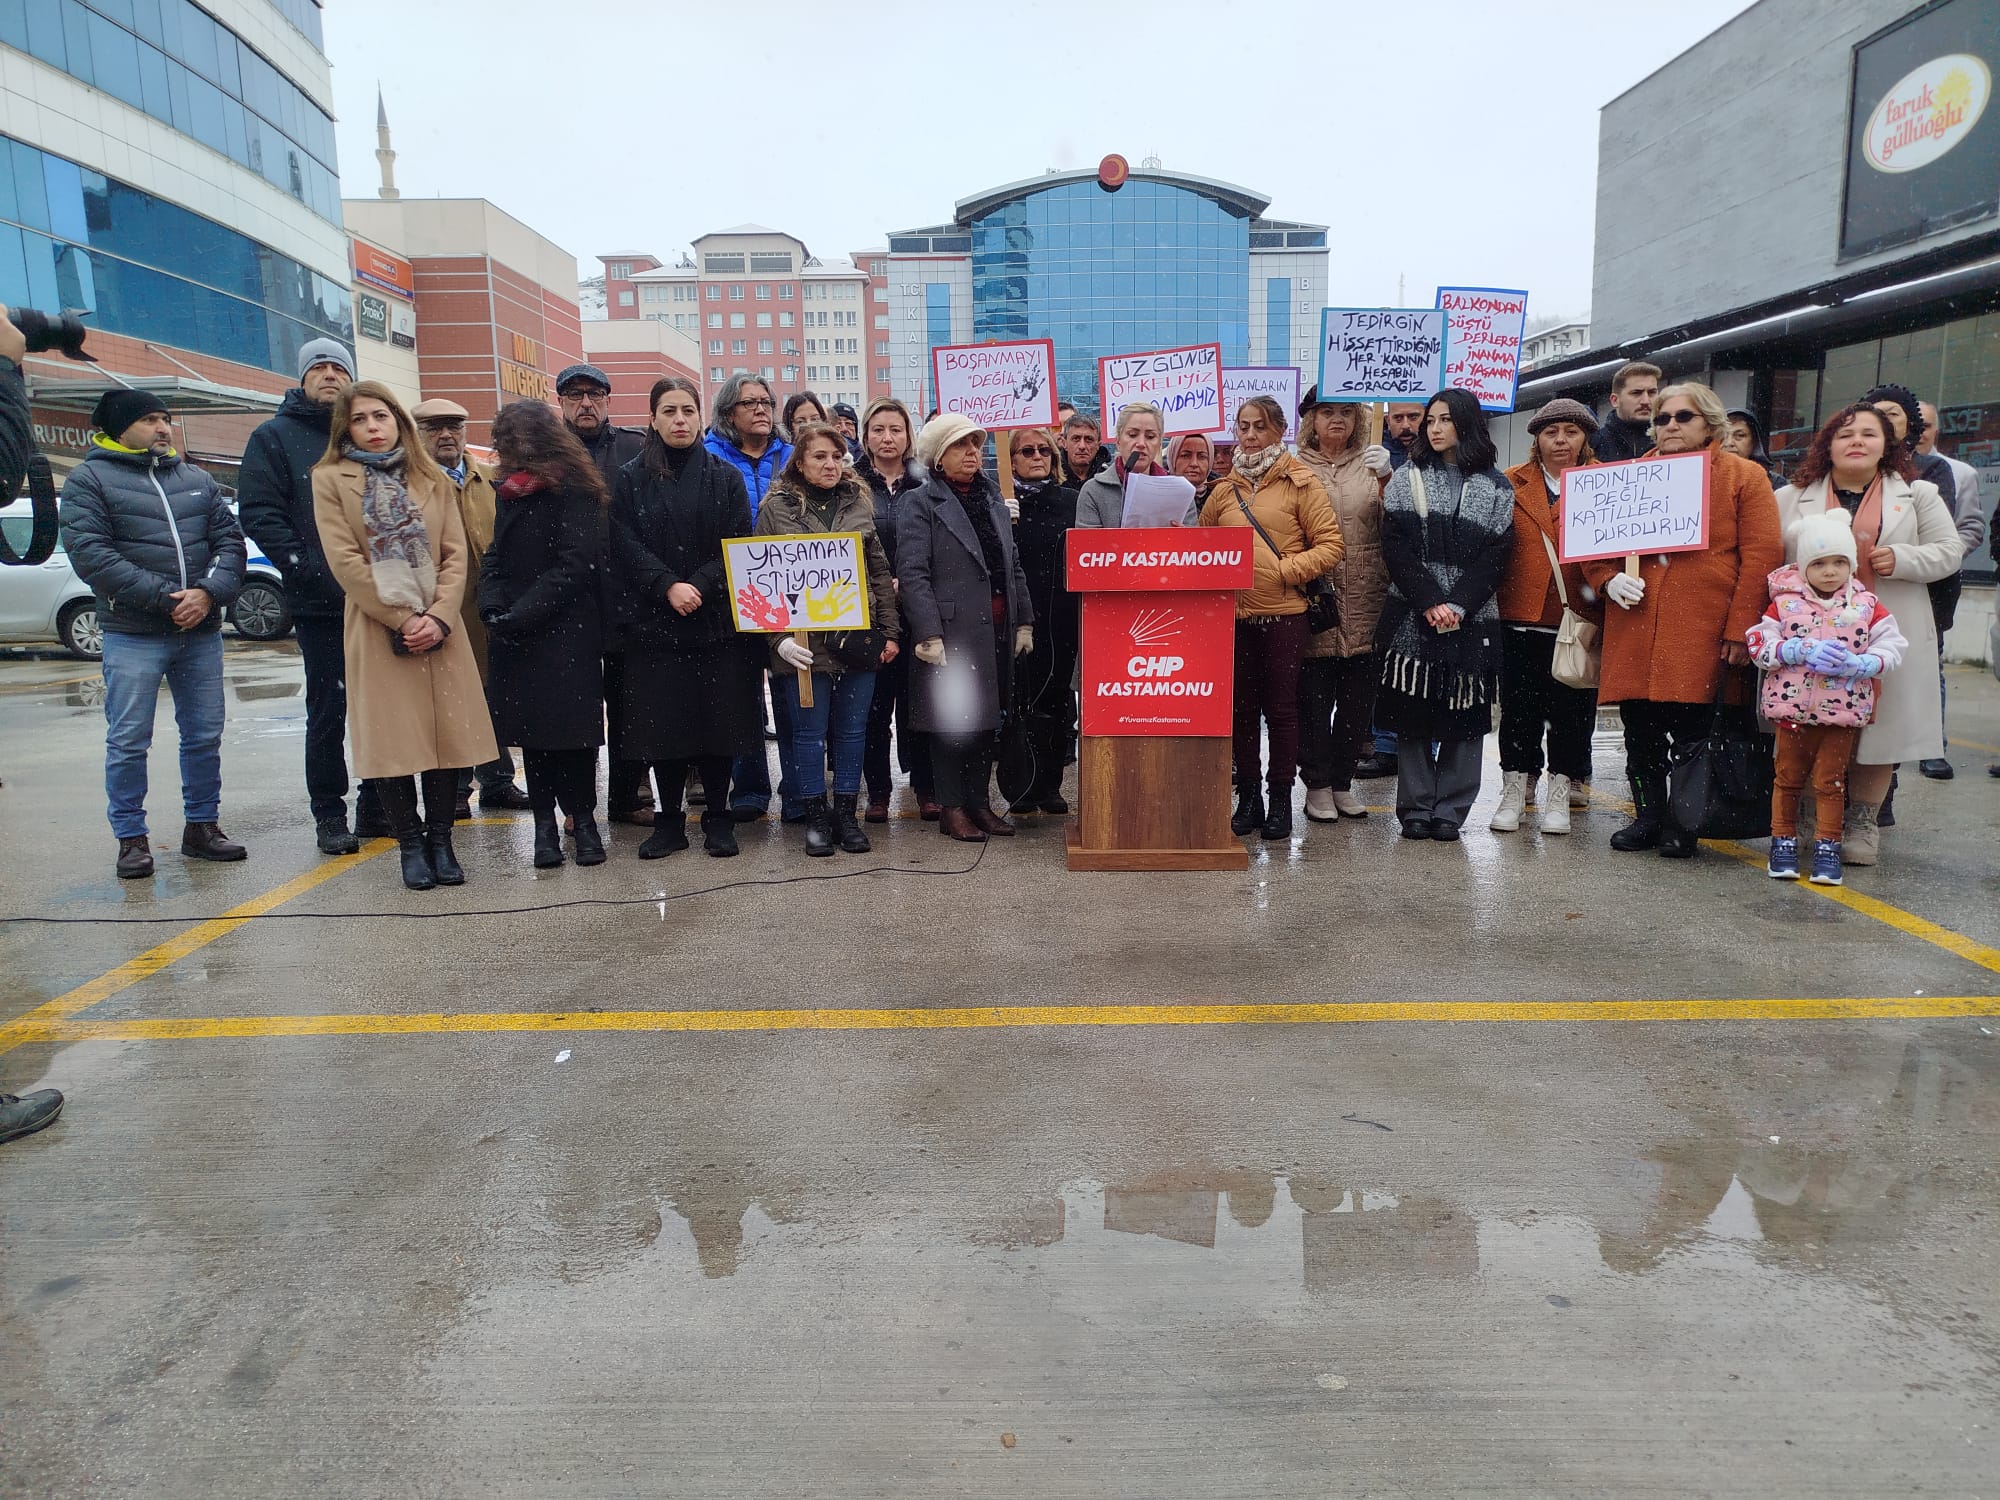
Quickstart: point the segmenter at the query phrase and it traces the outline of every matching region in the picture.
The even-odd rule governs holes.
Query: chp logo
[[[1161,679],[1173,677],[1187,665],[1180,655],[1146,654],[1179,637],[1183,623],[1182,616],[1163,609],[1148,609],[1138,612],[1127,630],[1137,651],[1127,660],[1126,676],[1137,679]]]
[[[1869,117],[1863,143],[1865,157],[1873,168],[1886,174],[1915,171],[1945,156],[1972,131],[1990,100],[1992,78],[1986,63],[1974,55],[1959,53],[1939,57],[1909,72],[1888,91]]]

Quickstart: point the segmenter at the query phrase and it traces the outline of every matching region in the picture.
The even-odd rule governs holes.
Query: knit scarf
[[[1274,442],[1255,454],[1245,454],[1240,449],[1234,461],[1233,472],[1243,475],[1253,491],[1266,473],[1287,455],[1283,444]]]
[[[987,566],[991,586],[996,594],[1004,591],[1007,581],[1004,550],[992,515],[984,474],[979,474],[964,488],[947,479],[944,486],[960,506],[979,540],[982,556]]]
[[[384,453],[369,453],[347,443],[342,456],[364,467],[362,510],[372,582],[382,603],[422,613],[436,600],[436,570],[427,529],[418,508],[412,503],[405,482],[404,452],[400,446]]]
[[[1490,470],[1467,475],[1451,464],[1421,470],[1426,504],[1418,506],[1414,463],[1396,470],[1383,496],[1385,524],[1415,525],[1424,565],[1443,592],[1449,594],[1481,553],[1512,528],[1514,496],[1511,484]],[[1384,653],[1383,684],[1410,697],[1438,703],[1448,710],[1468,709],[1497,698],[1500,660],[1497,599],[1491,592],[1456,631],[1439,632],[1397,591],[1382,616],[1388,643]]]

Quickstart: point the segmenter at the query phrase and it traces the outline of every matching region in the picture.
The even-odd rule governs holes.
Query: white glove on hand
[[[934,637],[918,643],[914,649],[918,660],[930,666],[940,667],[944,664],[945,648],[943,639]]]
[[[1392,471],[1391,457],[1387,447],[1376,443],[1364,449],[1361,456],[1365,468],[1379,478],[1386,478]]]
[[[1016,497],[1003,497],[1003,503],[1011,521],[1016,522],[1020,519],[1021,511],[1020,500]]]
[[[1603,594],[1622,608],[1630,610],[1644,598],[1645,586],[1642,578],[1620,572],[1612,577],[1604,586]]]
[[[1014,654],[1018,656],[1029,653],[1033,648],[1033,626],[1024,624],[1017,627],[1014,640]]]
[[[813,668],[813,654],[809,646],[803,645],[789,635],[778,640],[776,651],[779,657],[788,664],[800,670],[810,672]]]

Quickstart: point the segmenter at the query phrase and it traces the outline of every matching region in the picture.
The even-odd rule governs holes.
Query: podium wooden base
[[[1248,851],[1229,830],[1231,742],[1225,738],[1086,736],[1081,740],[1079,762],[1079,817],[1067,826],[1067,866],[1072,871],[1204,871],[1248,869]]]

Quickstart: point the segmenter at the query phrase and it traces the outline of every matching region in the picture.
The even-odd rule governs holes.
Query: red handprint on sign
[[[754,585],[747,584],[738,590],[737,601],[740,614],[754,628],[761,631],[785,631],[791,628],[791,618],[789,610],[782,600],[772,600]]]

